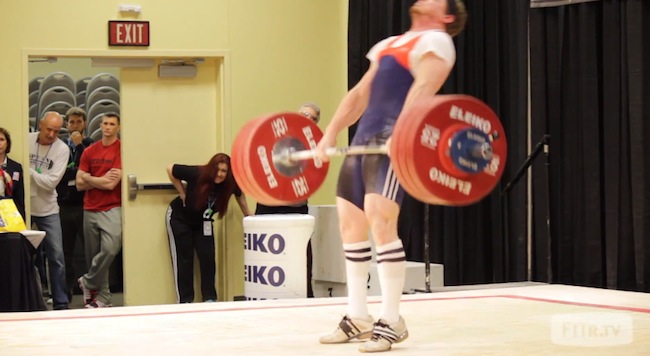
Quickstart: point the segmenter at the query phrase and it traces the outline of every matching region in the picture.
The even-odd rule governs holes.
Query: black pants
[[[83,246],[84,242],[83,227],[83,206],[80,202],[79,204],[61,204],[59,216],[61,221],[63,249],[65,262],[67,290],[69,294],[77,284],[77,279],[88,271],[77,268],[79,264],[75,264],[74,252],[77,241],[81,242],[81,251],[84,251]]]
[[[255,215],[274,214],[308,214],[308,205],[306,204],[299,206],[269,206],[257,203],[256,208]],[[313,290],[311,282],[312,278],[312,257],[311,240],[309,240],[306,253],[307,255],[307,298],[313,298]]]
[[[214,233],[210,236],[204,236],[202,223],[188,223],[169,207],[167,211],[166,218],[170,249],[175,276],[175,282],[177,294],[177,303],[191,303],[194,299],[193,277],[194,267],[194,252],[195,250],[199,261],[202,301],[217,300],[217,294],[215,286],[215,277],[216,271]]]

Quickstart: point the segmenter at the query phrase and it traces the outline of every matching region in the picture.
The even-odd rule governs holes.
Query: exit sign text
[[[108,28],[109,26],[109,46],[149,46],[150,37],[149,26],[149,21],[109,21]]]

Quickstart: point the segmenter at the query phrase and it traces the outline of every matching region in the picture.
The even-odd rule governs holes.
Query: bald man
[[[57,202],[56,188],[63,176],[68,162],[69,151],[68,146],[57,137],[63,125],[63,117],[57,112],[46,112],[39,122],[39,131],[29,134],[28,138],[30,153],[30,179],[31,219],[38,229],[46,232],[46,236],[41,245],[49,263],[50,282],[52,289],[53,309],[57,310],[68,309],[69,297],[66,286],[66,280],[65,263],[62,242],[62,232],[59,215],[59,206]]]

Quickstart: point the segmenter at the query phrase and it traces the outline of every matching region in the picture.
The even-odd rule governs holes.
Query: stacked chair
[[[87,115],[86,135],[90,137],[95,141],[101,138],[101,130],[100,125],[103,114],[109,112],[115,112],[120,114],[120,84],[118,79],[114,76],[108,73],[100,73],[90,79],[86,88],[86,101],[85,107]]]
[[[36,118],[38,115],[38,104],[40,91],[40,85],[44,78],[45,77],[37,77],[30,80],[29,85],[29,111],[29,125],[30,131],[33,131],[36,126]]]
[[[91,77],[84,77],[75,81],[68,73],[58,71],[43,77],[37,77],[29,81],[29,122],[30,131],[38,131],[38,121],[47,111],[54,111],[59,113],[63,116],[71,107],[77,106],[83,108],[87,113],[86,135],[96,140],[101,138],[101,129],[99,128],[103,114],[107,112],[113,112],[120,113],[120,86],[119,79],[110,73],[100,73]],[[62,129],[59,135],[61,139],[66,139],[68,135],[67,129]]]

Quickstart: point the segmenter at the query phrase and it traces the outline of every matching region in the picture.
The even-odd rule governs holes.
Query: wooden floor
[[[224,355],[358,355],[358,343],[323,345],[318,343],[318,336],[334,329],[346,309],[345,298],[317,298],[267,301],[210,303],[137,307],[119,307],[90,310],[74,310],[0,314],[0,355]],[[391,354],[404,355],[639,355],[650,353],[650,294],[557,285],[535,285],[535,286],[453,291],[404,295],[401,310],[411,336],[402,343],[394,345]],[[380,310],[379,297],[371,297],[370,309],[375,317]]]

